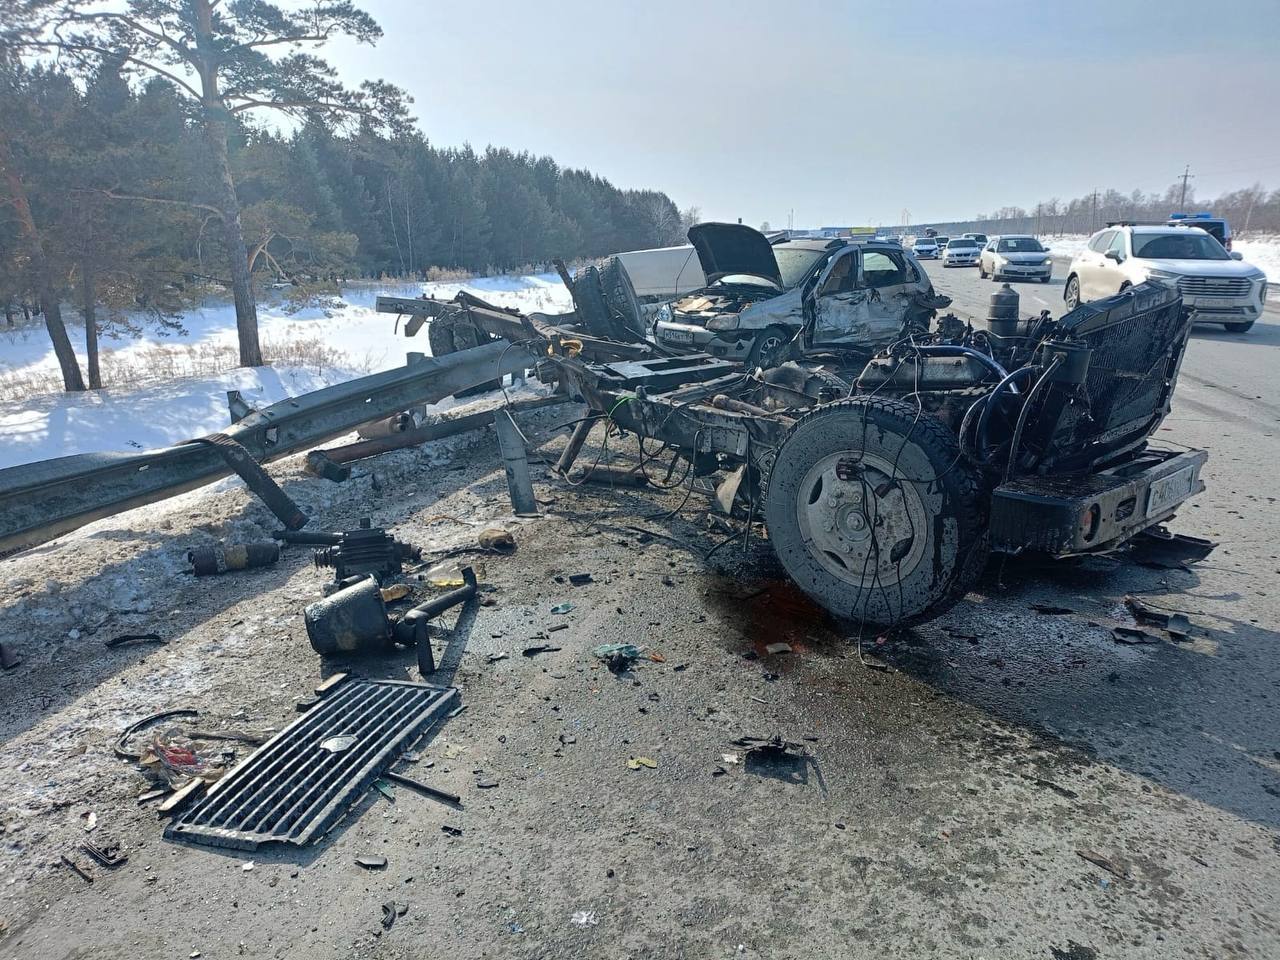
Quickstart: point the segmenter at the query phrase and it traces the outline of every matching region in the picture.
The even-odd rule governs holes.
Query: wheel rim
[[[1065,298],[1068,308],[1073,309],[1078,305],[1079,297],[1079,288],[1078,281],[1074,279],[1068,285]]]
[[[775,359],[775,354],[782,347],[783,343],[782,338],[776,335],[771,335],[761,340],[758,352],[759,359],[762,361],[771,361]]]
[[[853,450],[829,455],[813,465],[799,484],[796,510],[800,533],[809,552],[829,574],[861,590],[867,583],[888,588],[907,578],[923,559],[928,541],[927,512],[914,483],[891,479],[896,465],[875,455]]]

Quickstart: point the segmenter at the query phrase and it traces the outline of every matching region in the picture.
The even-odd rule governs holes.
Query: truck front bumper
[[[1208,452],[1197,450],[1182,452],[1148,450],[1137,461],[1096,474],[1068,478],[1022,477],[999,486],[994,490],[990,522],[991,547],[994,551],[1015,554],[1025,551],[1043,552],[1057,557],[1105,551],[1117,547],[1141,531],[1170,518],[1179,505],[1205,488],[1199,476]]]

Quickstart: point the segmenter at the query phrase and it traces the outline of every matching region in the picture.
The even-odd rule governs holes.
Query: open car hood
[[[742,224],[702,223],[691,227],[688,232],[688,238],[695,249],[708,285],[729,275],[747,275],[763,278],[782,288],[781,273],[770,243],[760,231]]]

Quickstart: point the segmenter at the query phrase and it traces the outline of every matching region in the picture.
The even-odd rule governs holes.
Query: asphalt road
[[[458,684],[468,709],[433,736],[411,774],[464,797],[458,810],[397,789],[394,804],[373,792],[314,848],[243,852],[165,843],[137,767],[110,754],[123,724],[160,708],[198,705],[205,728],[283,725],[331,664],[311,652],[299,614],[325,579],[297,549],[266,570],[193,582],[178,559],[194,539],[262,536],[275,522],[235,484],[95,525],[86,535],[4,561],[0,634],[15,639],[27,661],[0,680],[0,783],[1,955],[26,958],[345,957],[853,957],[1090,959],[1280,957],[1280,611],[1278,399],[1271,383],[1280,331],[1271,316],[1245,337],[1197,331],[1162,440],[1210,449],[1206,491],[1173,525],[1222,545],[1190,570],[1155,570],[1115,561],[1045,567],[996,561],[971,596],[941,619],[884,640],[853,637],[794,593],[759,543],[744,556],[734,545],[707,561],[703,495],[568,487],[535,464],[542,519],[512,522],[495,442],[483,434],[437,450],[387,454],[340,486],[305,475],[293,460],[272,468],[323,529],[348,529],[363,515],[409,541],[442,550],[474,538],[473,524],[503,523],[515,531],[517,554],[482,557],[493,604],[446,617],[437,644],[441,682]],[[1123,647],[1110,638],[1130,592],[1188,614],[1192,640]],[[87,884],[58,862],[82,840],[92,812],[97,842],[121,840],[131,860]],[[980,317],[992,286],[970,272],[929,266],[938,288]],[[555,458],[573,410],[523,414],[522,427],[543,458]],[[736,737],[777,733],[800,745],[801,757],[768,763],[746,756]],[[590,651],[610,642],[638,643],[657,656],[616,677]],[[413,655],[353,663],[364,674],[413,679]],[[634,446],[596,434],[582,456],[634,462]],[[1058,303],[1057,285],[1019,285],[1025,313]],[[102,648],[104,634],[157,631],[169,644]],[[388,858],[386,869],[366,872],[353,861],[370,852]],[[389,930],[381,925],[385,902],[405,906]],[[531,644],[559,648],[525,658]]]

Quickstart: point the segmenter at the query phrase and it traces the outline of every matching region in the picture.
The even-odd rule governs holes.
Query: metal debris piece
[[[397,540],[381,528],[372,528],[370,517],[360,519],[358,528],[336,534],[337,542],[314,550],[313,561],[316,568],[333,568],[335,581],[343,581],[350,577],[371,574],[380,581],[403,571],[403,561],[415,561],[421,558],[422,549]]]
[[[385,856],[362,854],[355,858],[355,863],[365,869],[374,870],[384,869],[389,862]]]
[[[561,651],[561,647],[549,644],[540,644],[527,647],[522,650],[522,655],[527,658],[531,658],[540,654]]]
[[[208,794],[174,820],[165,830],[166,838],[251,850],[268,841],[305,845],[328,832],[372,783],[386,772],[399,755],[456,705],[456,689],[402,681],[350,679],[331,693],[314,709],[293,721],[218,782]],[[358,743],[340,753],[330,753],[320,745],[334,736],[356,735]]]
[[[1182,534],[1174,534],[1162,527],[1145,530],[1133,539],[1128,548],[1128,557],[1137,564],[1158,569],[1186,569],[1186,564],[1206,559],[1217,545],[1214,541]]]
[[[569,574],[568,580],[571,585],[578,586],[583,586],[593,582],[593,575],[590,573]]]
[[[489,663],[495,663],[509,658],[509,654],[505,651],[489,654],[486,660]]]
[[[220,575],[227,572],[264,567],[279,561],[280,551],[278,543],[269,540],[244,543],[228,543],[196,547],[187,552],[194,576]]]
[[[307,452],[305,459],[305,471],[315,476],[337,483],[344,482],[351,478],[351,467],[337,462],[330,458],[325,451],[317,449]]]
[[[1131,879],[1131,875],[1125,867],[1108,857],[1096,851],[1085,849],[1077,849],[1076,852],[1079,857],[1103,869],[1121,879]]]
[[[531,480],[524,437],[508,411],[504,409],[494,411],[494,424],[507,479],[509,494],[515,516],[537,516],[539,511]]]
[[[552,614],[561,615],[569,614],[574,608],[574,604],[570,602],[563,602],[552,607],[550,611]]]
[[[440,800],[452,805],[461,807],[462,799],[457,795],[441,789],[433,787],[394,771],[388,771],[383,775],[386,779],[414,790],[434,799]]]
[[[1174,640],[1186,640],[1190,634],[1193,625],[1190,620],[1184,613],[1165,609],[1149,603],[1134,595],[1127,595],[1124,599],[1126,606],[1138,621],[1163,628]]]
[[[1030,605],[1032,610],[1039,614],[1052,616],[1073,614],[1075,612],[1072,608],[1043,603],[1034,603]]]
[[[76,863],[65,855],[60,855],[61,862],[87,883],[91,884],[94,882],[94,878]]]
[[[85,840],[81,845],[81,849],[106,869],[114,869],[128,862],[128,856],[124,854],[118,843],[109,843],[104,846],[98,846]]]
[[[153,642],[166,645],[167,641],[158,634],[154,633],[146,633],[144,634],[123,634],[104,641],[104,646],[111,648],[134,642]]]
[[[441,830],[448,835],[457,837],[463,834],[462,828],[447,824],[441,825]]]
[[[1116,642],[1127,645],[1155,644],[1159,642],[1159,637],[1139,628],[1134,628],[1123,626],[1112,627],[1112,637]]]

